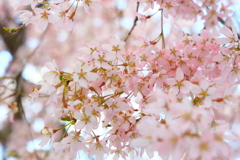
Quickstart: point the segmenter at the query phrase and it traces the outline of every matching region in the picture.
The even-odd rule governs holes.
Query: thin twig
[[[48,27],[47,28],[41,36],[40,38],[40,42],[38,46],[32,51],[32,53],[27,56],[26,56],[25,60],[22,65],[21,70],[18,70],[20,71],[16,74],[17,88],[17,93],[22,92],[23,90],[23,86],[21,85],[21,81],[23,80],[22,76],[22,72],[24,68],[25,67],[27,62],[36,52],[41,45],[42,42],[44,37],[45,37],[46,33],[47,33]],[[30,139],[33,145],[34,150],[34,154],[37,159],[39,160],[41,159],[38,155],[34,146],[33,139],[34,141],[34,137],[33,136],[31,124],[27,121],[26,115],[22,104],[21,98],[21,94],[18,94],[16,98],[16,100],[18,103],[18,107],[20,112],[26,123],[29,128],[30,132]]]
[[[138,20],[138,18],[136,15],[135,17],[132,28],[131,29],[128,33],[126,38],[125,38],[124,42],[126,42],[134,29]],[[139,6],[139,2],[137,2],[136,12],[138,12]]]
[[[31,132],[32,128],[31,125],[27,120],[24,108],[23,107],[21,100],[19,100],[18,106],[23,117],[27,125],[30,130],[29,137],[30,135],[30,139],[34,149],[34,154],[37,159],[37,160],[41,160],[41,159],[37,153],[35,149],[34,141],[33,143],[34,137],[32,131]]]
[[[4,77],[0,77],[0,80],[9,79],[15,79],[15,77],[13,76],[2,76]]]
[[[163,11],[162,9],[161,18],[161,30],[162,44],[162,49],[166,48],[165,47],[165,41],[163,27]]]
[[[40,42],[37,47],[33,50],[31,54],[30,54],[26,57],[26,61],[25,62],[29,60],[36,52],[39,47],[40,47],[44,37],[45,37],[46,34],[48,30],[49,26],[45,29],[45,30],[43,34],[41,36],[39,42],[40,40]],[[24,66],[26,65],[25,63]]]
[[[229,26],[227,24],[226,26],[226,21],[222,20],[224,19],[219,17],[217,18],[220,23],[225,26],[231,30],[233,29]],[[202,5],[207,9],[210,10],[209,7],[205,6],[207,5]],[[237,34],[239,41],[240,39],[240,34]],[[206,26],[204,26],[204,29],[206,29]]]
[[[1,102],[17,94],[15,92],[9,95],[4,97],[5,98],[0,98],[0,102]]]

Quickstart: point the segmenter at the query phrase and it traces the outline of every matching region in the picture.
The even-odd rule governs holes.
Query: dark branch
[[[132,28],[131,29],[128,33],[126,39],[125,37],[124,42],[126,42],[129,37],[134,29],[138,20],[138,18],[136,15],[135,17]],[[137,2],[136,12],[138,12],[139,6],[139,2]]]

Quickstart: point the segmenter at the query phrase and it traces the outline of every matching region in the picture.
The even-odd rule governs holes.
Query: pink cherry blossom
[[[54,149],[58,152],[60,151],[64,151],[68,153],[69,153],[72,158],[76,157],[76,156],[80,149],[85,150],[83,151],[87,151],[87,149],[84,144],[85,142],[83,138],[78,134],[80,134],[79,132],[75,132],[71,131],[68,136],[62,139],[61,142],[55,142],[53,145]]]
[[[164,17],[167,18],[168,18],[168,14],[170,13],[173,17],[177,17],[175,16],[177,15],[174,7],[178,6],[179,4],[175,1],[171,0],[168,0],[164,1],[164,2],[161,6],[164,10],[163,11]]]
[[[94,81],[96,81],[99,76],[97,76],[99,75],[90,71],[93,69],[93,66],[87,65],[88,64],[77,63],[76,65],[76,69],[75,70],[76,72],[73,76],[73,78],[74,82],[78,83],[81,87],[88,88],[88,86],[89,82]]]
[[[149,9],[149,8],[153,9],[154,7],[154,0],[138,0],[139,2],[147,4],[146,5],[146,6],[143,11],[145,11]]]
[[[170,78],[166,79],[167,84],[171,86],[170,90],[174,93],[176,94],[180,92],[183,93],[189,93],[192,87],[192,83],[188,81],[185,81],[184,78],[184,74],[180,68],[179,67],[176,71],[176,75],[175,78]]]
[[[135,13],[135,15],[139,18],[137,19],[141,22],[140,23],[139,25],[141,29],[143,29],[147,21],[148,17],[144,15],[139,13]]]
[[[113,54],[119,52],[120,52],[122,51],[125,44],[126,43],[118,40],[117,39],[115,36],[112,36],[110,39],[110,44],[103,44],[102,47],[104,49],[111,52],[108,52]]]
[[[53,20],[51,12],[47,11],[48,10],[38,8],[34,8],[34,10],[33,10],[36,15],[33,17],[32,18],[30,22],[30,23],[34,23],[32,24],[36,23],[38,29],[40,30],[44,30],[46,29],[49,22],[51,22],[52,24]]]
[[[11,4],[14,9],[16,9],[20,6],[23,5],[27,5],[32,4],[30,3],[34,0],[14,0],[10,2],[12,3]]]
[[[83,5],[85,13],[89,15],[90,13],[90,8],[96,10],[101,10],[102,6],[101,8],[101,5],[96,2],[98,0],[83,0]]]
[[[21,13],[19,16],[20,21],[21,21],[26,25],[28,25],[31,21],[32,16],[33,18],[33,13],[31,11],[25,10],[19,13]]]
[[[42,139],[39,145],[41,146],[45,146],[48,142],[53,140],[53,132],[52,128],[47,127],[43,127],[45,128],[41,130],[41,136],[42,134],[44,138]]]

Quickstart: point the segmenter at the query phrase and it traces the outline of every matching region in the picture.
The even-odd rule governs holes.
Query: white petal
[[[177,82],[175,78],[168,78],[167,80],[166,78],[166,83],[171,86],[175,85]]]
[[[93,128],[93,124],[91,123],[87,123],[85,132],[87,133],[87,134],[92,132]]]
[[[227,44],[231,42],[231,40],[227,38],[223,37],[221,38],[217,38],[216,40],[218,44]]]
[[[125,123],[121,125],[121,128],[126,131],[130,130],[129,129],[129,125],[130,126],[129,122],[126,121]]]
[[[48,142],[50,138],[45,136],[44,136],[39,144],[41,147],[45,146]]]
[[[133,139],[130,143],[131,146],[136,147],[141,147],[139,148],[145,147],[149,145],[149,140],[145,139],[146,138],[138,137],[140,138]]]
[[[183,80],[184,76],[184,74],[182,70],[180,69],[182,68],[178,68],[176,71],[176,80],[179,81]]]
[[[54,60],[52,61],[54,62],[46,62],[45,65],[49,70],[53,71],[57,70],[58,67],[57,66]]]
[[[74,73],[73,76],[73,81],[76,82],[79,80],[79,75],[76,73]]]
[[[119,48],[122,49],[124,47],[125,43],[126,42],[119,42]]]
[[[104,62],[101,64],[101,68],[102,67],[105,69],[111,69],[112,68],[108,63]]]
[[[209,82],[208,81],[203,79],[203,80],[200,81],[200,85],[203,90],[207,90],[209,86]]]
[[[110,41],[111,44],[116,46],[117,44],[118,46],[119,42],[115,36],[111,36]]]
[[[92,108],[91,106],[87,105],[85,108],[85,113],[87,116],[91,116],[92,114],[93,109]]]
[[[188,81],[183,81],[182,83],[183,87],[182,85],[180,88],[181,93],[189,93],[192,88],[192,83]]]
[[[102,48],[107,51],[111,51],[112,49],[112,45],[108,44],[104,44],[103,43]]]
[[[81,67],[82,63],[81,62],[77,62],[79,63],[76,63],[75,68],[75,70],[78,74],[81,70]]]
[[[88,72],[85,77],[87,80],[92,81],[96,81],[99,76],[97,73],[89,72]]]
[[[151,149],[150,151],[150,147],[147,147],[146,150],[146,152],[149,158],[152,158],[154,155],[154,153]]]
[[[47,28],[48,22],[47,20],[42,19],[40,20],[39,20],[37,24],[37,28],[42,31],[43,31]]]
[[[215,93],[217,89],[214,87],[210,87],[208,90],[208,92],[210,95]]]
[[[78,120],[80,120],[82,118],[82,114],[78,111],[74,111],[74,116],[73,117]]]
[[[84,121],[80,121],[75,125],[75,129],[83,129],[85,125],[85,122]]]
[[[180,89],[176,86],[174,86],[170,88],[169,93],[170,95],[174,94],[178,94],[179,90]]]
[[[92,3],[92,5],[90,7],[93,9],[97,10],[101,10],[102,8],[102,6],[100,4],[96,3]]]
[[[85,13],[88,15],[90,15],[89,8],[89,6],[85,4],[83,5]]]
[[[81,78],[78,82],[79,82],[79,85],[85,88],[88,88],[88,83],[85,79]]]
[[[193,85],[193,87],[191,88],[193,88],[191,92],[196,95],[200,94],[202,91],[201,87],[198,85]]]
[[[66,136],[68,137],[63,138],[61,142],[63,144],[67,144],[71,142],[72,141],[72,137],[70,136]]]

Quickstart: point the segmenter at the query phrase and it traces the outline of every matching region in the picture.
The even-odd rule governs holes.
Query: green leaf
[[[70,116],[65,116],[64,118],[62,117],[59,119],[62,121],[71,121],[71,120]]]
[[[47,2],[47,1],[43,1],[45,2],[38,3],[37,8],[49,8],[50,7],[50,3]]]
[[[59,77],[60,81],[63,81],[64,79],[64,75],[60,75]]]
[[[17,28],[13,28],[3,27],[4,30],[10,33],[13,33],[18,31]]]
[[[17,32],[18,32],[25,27],[25,24],[22,25],[17,28],[13,28],[3,27],[3,29],[11,34]]]
[[[105,128],[111,127],[111,125],[109,124],[105,126],[107,127]]]

